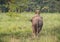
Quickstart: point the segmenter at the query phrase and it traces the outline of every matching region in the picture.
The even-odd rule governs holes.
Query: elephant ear
[[[32,18],[30,21],[32,22]]]
[[[43,17],[40,18],[43,19]]]
[[[32,19],[29,19],[30,22],[32,22]]]

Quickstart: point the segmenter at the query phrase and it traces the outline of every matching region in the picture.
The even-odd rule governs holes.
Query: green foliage
[[[15,12],[16,13],[12,12],[8,12],[7,15],[11,17],[19,17],[19,14],[18,14]]]
[[[36,8],[39,8],[41,10],[41,12],[51,12],[52,14],[53,12],[60,12],[60,1],[57,0],[0,0],[0,8],[1,8],[1,10],[7,10],[7,9],[11,12],[23,12],[27,10],[27,11],[34,11]],[[7,9],[3,9],[7,7]],[[4,7],[4,8],[1,7]],[[3,5],[4,5],[4,6]],[[9,8],[9,9],[8,9]]]

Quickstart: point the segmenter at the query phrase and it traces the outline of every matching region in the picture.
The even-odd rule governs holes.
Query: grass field
[[[44,23],[43,28],[41,32],[39,37],[34,39],[32,37],[32,28],[31,24],[30,19],[33,17],[34,13],[28,13],[24,12],[26,13],[0,13],[0,42],[60,42],[60,13],[41,13],[42,18],[43,16],[43,21]]]

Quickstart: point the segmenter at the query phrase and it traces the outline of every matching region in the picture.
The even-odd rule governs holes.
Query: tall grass
[[[0,16],[0,42],[60,42],[60,14],[58,13],[41,13],[42,18],[43,16],[43,21],[44,23],[43,28],[41,32],[39,37],[34,39],[32,37],[32,28],[31,24],[30,19],[33,17],[34,13],[28,13],[24,12],[26,13],[1,13]]]

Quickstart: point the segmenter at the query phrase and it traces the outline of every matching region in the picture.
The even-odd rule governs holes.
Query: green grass
[[[41,32],[39,37],[34,39],[32,37],[32,28],[31,24],[30,19],[33,17],[34,13],[28,13],[24,12],[26,13],[1,13],[0,16],[0,42],[60,42],[60,13],[41,13],[42,18],[43,16],[43,21],[44,23],[43,28]]]

